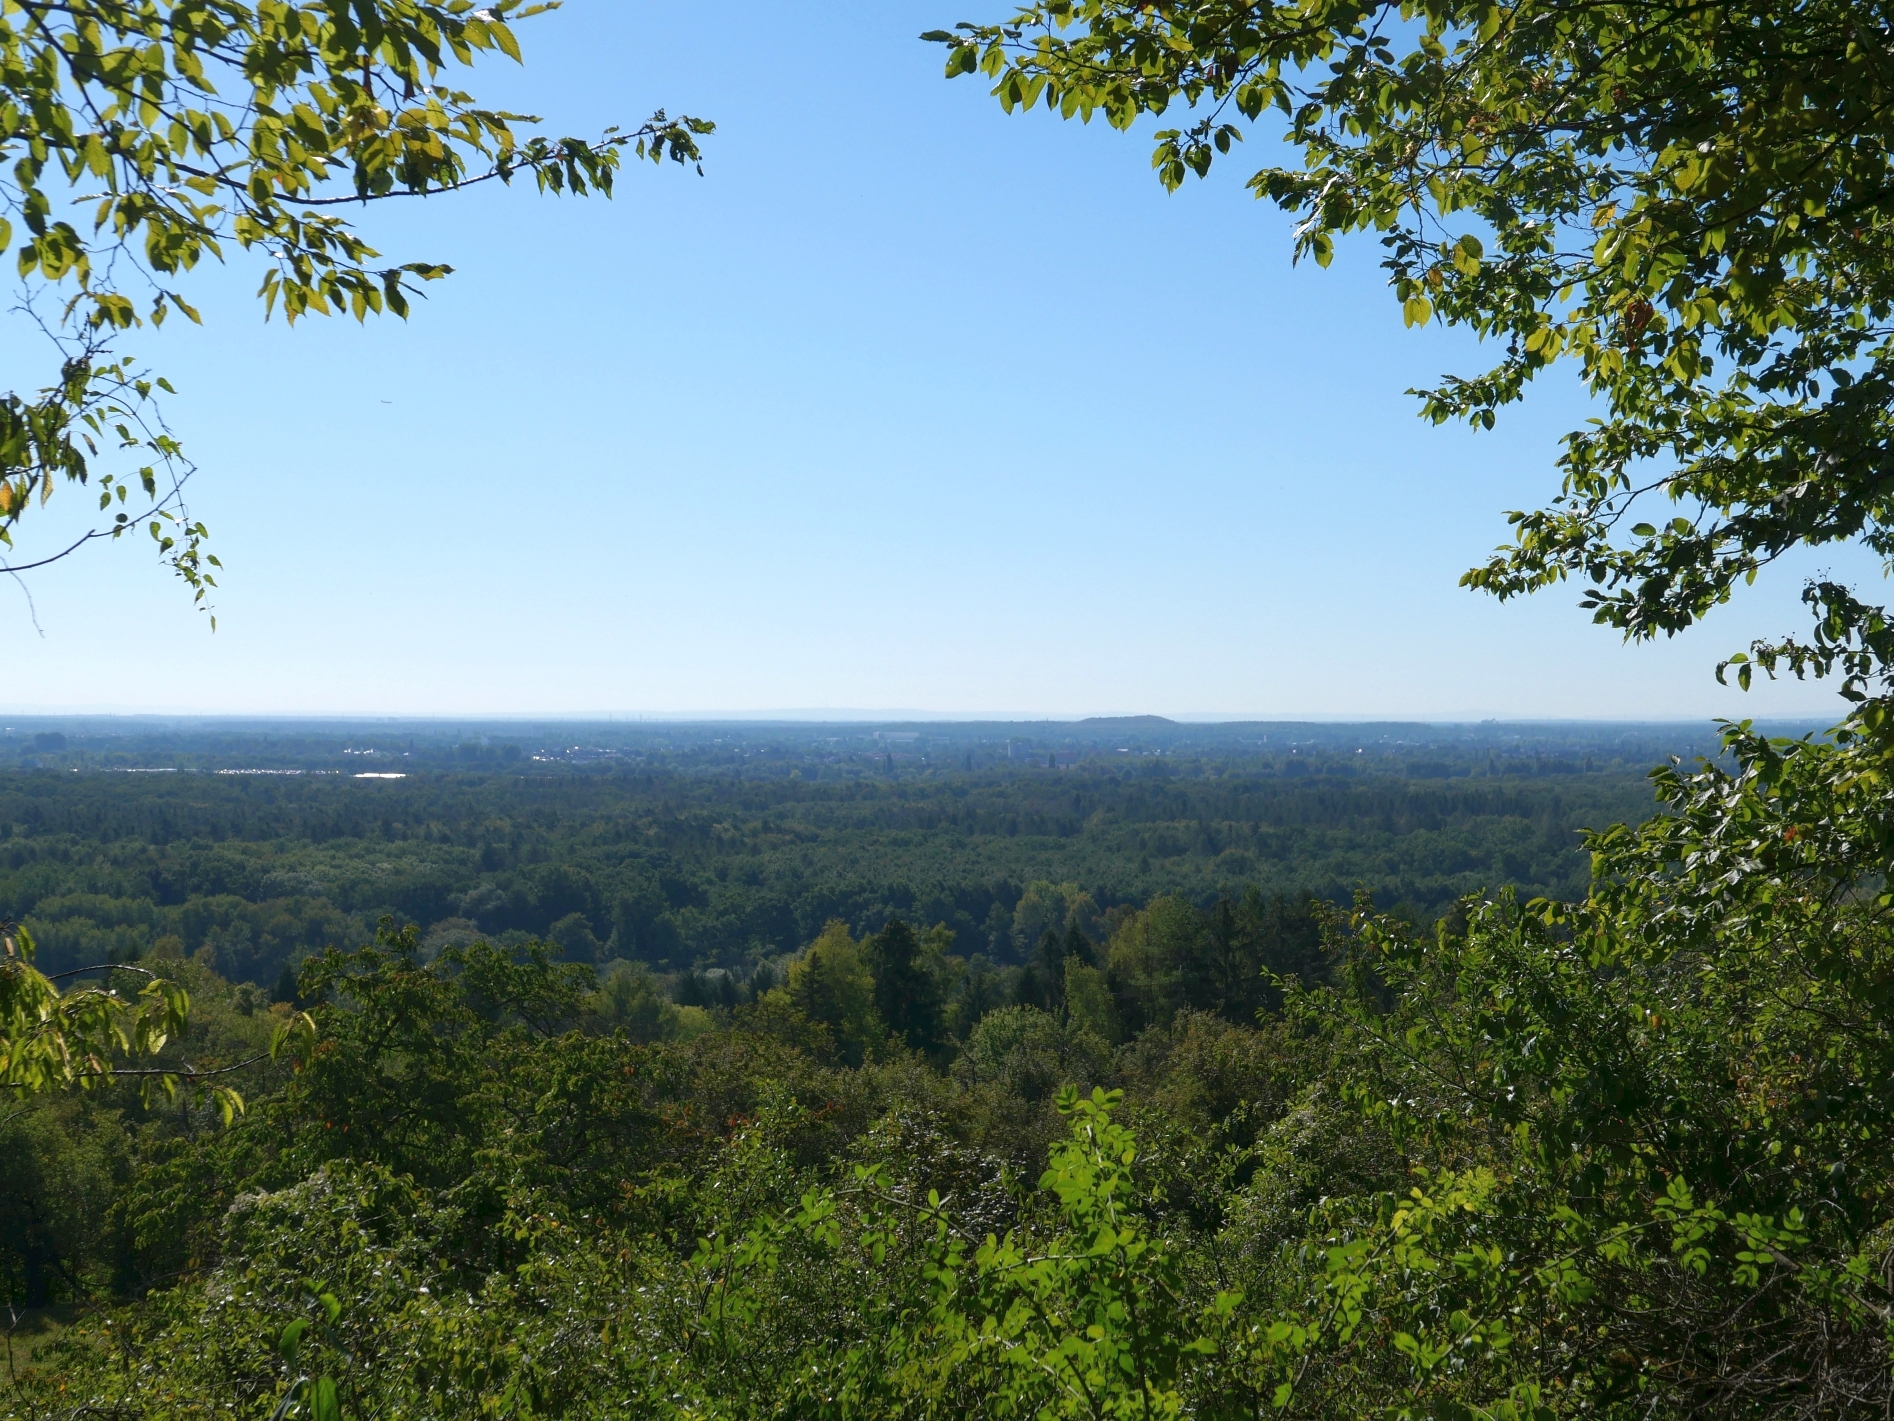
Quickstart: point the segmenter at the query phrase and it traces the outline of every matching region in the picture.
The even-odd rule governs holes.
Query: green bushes
[[[74,1267],[107,1308],[44,1346],[6,1404],[21,1415],[316,1414],[331,1393],[341,1416],[1010,1417],[1770,1417],[1857,1414],[1890,1401],[1888,1254],[1894,1242],[1889,910],[1857,751],[1767,745],[1737,735],[1738,769],[1667,777],[1668,818],[1594,839],[1599,878],[1583,903],[1475,901],[1428,933],[1368,906],[1326,924],[1323,971],[1261,978],[1281,1005],[1248,1024],[1216,1009],[1218,936],[1257,905],[1206,914],[1173,901],[1118,918],[1100,968],[1069,955],[1063,1007],[997,1006],[980,1016],[943,1066],[884,1020],[926,992],[888,993],[874,970],[891,962],[952,976],[952,958],[830,930],[780,986],[735,1009],[693,1005],[714,1030],[645,1030],[649,980],[622,973],[616,990],[542,951],[455,946],[427,962],[410,932],[311,963],[302,986],[321,1027],[295,1069],[258,1083],[237,1126],[186,1131],[137,1117],[26,1146],[49,1174],[100,1181],[78,1231],[102,1217],[131,1264]]]

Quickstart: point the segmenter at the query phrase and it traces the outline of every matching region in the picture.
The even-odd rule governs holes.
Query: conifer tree
[[[938,981],[925,962],[921,943],[909,925],[896,915],[870,940],[868,958],[874,978],[874,1004],[885,1026],[911,1049],[933,1053],[941,1044],[942,1000]]]

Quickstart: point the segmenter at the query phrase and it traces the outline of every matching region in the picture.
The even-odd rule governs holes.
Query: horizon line
[[[1742,718],[1712,714],[1555,716],[1513,715],[1475,712],[1400,714],[1309,712],[1305,713],[1143,712],[971,712],[833,707],[748,710],[545,712],[425,712],[421,713],[79,709],[0,709],[0,717],[20,720],[203,721],[320,724],[465,724],[706,725],[758,723],[804,725],[871,724],[1081,724],[1088,721],[1158,720],[1181,726],[1284,724],[1473,726],[1487,724],[1524,725],[1697,725],[1744,719],[1767,724],[1829,724],[1822,715],[1777,714]]]

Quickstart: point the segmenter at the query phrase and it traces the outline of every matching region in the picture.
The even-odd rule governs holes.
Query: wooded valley
[[[181,1416],[306,1404],[314,1414],[735,1415],[1140,1414],[1145,1405],[1227,1416],[1426,1406],[1435,1414],[1540,1415],[1664,1404],[1701,1415],[1876,1396],[1885,1383],[1877,1308],[1886,1070],[1879,1036],[1829,1026],[1884,970],[1829,903],[1857,860],[1818,744],[1732,737],[1729,758],[1648,781],[1619,768],[1492,776],[1484,747],[1412,779],[1395,764],[1289,776],[1264,761],[895,771],[885,761],[831,782],[718,767],[425,773],[395,782],[18,771],[6,779],[8,888],[47,967],[104,948],[124,1000],[155,970],[189,994],[188,1014],[145,1069],[27,1098],[1,1123],[0,1276],[12,1302],[7,1410]],[[1771,954],[1788,934],[1806,974],[1759,993],[1747,946],[1651,955],[1648,934],[1700,901],[1745,914]],[[1600,829],[1584,860],[1572,820],[1622,806],[1657,812],[1642,829]],[[1736,798],[1752,821],[1743,848],[1704,843],[1705,813]],[[1515,862],[1567,903],[1482,886]],[[1399,913],[1376,909],[1375,890],[1412,885]],[[1774,866],[1730,882],[1728,852]]]

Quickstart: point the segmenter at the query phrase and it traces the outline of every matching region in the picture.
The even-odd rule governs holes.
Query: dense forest
[[[167,952],[204,958],[222,977],[275,989],[303,956],[334,944],[370,941],[383,917],[419,928],[425,951],[482,937],[507,946],[544,939],[572,960],[747,973],[804,948],[834,918],[872,934],[892,915],[953,931],[961,953],[1015,966],[1038,940],[1048,892],[1085,896],[1100,915],[1173,893],[1207,910],[1221,895],[1312,896],[1344,904],[1362,887],[1391,909],[1428,922],[1465,894],[1512,884],[1525,896],[1577,894],[1587,873],[1577,831],[1646,817],[1653,805],[1645,772],[1661,751],[1706,748],[1701,732],[1679,728],[1177,726],[1155,721],[1071,727],[770,727],[568,728],[563,745],[507,726],[468,740],[454,727],[417,727],[392,735],[313,727],[297,732],[15,731],[24,767],[0,775],[0,916],[26,924],[49,971]]]
[[[1484,749],[1413,778],[1391,765],[1308,774],[1195,760],[894,771],[883,761],[834,782],[713,767],[415,771],[403,782],[25,771],[6,784],[12,893],[31,893],[18,943],[111,949],[91,977],[168,1024],[149,1065],[27,1095],[0,1123],[0,1283],[11,1305],[4,1415],[1055,1416],[1418,1414],[1458,1416],[1822,1414],[1887,1391],[1877,1312],[1886,1042],[1865,1020],[1832,1049],[1852,973],[1884,981],[1878,958],[1832,955],[1831,889],[1861,862],[1813,744],[1731,735],[1736,764],[1663,771],[1656,786],[1616,769],[1494,776]],[[1728,903],[1731,885],[1766,944],[1654,955],[1665,915]],[[1777,953],[1786,934],[1814,977],[1783,994],[1750,991],[1752,952]],[[1483,885],[1510,851],[1572,902],[1563,908]],[[1575,860],[1571,816],[1623,804],[1659,814],[1593,835]],[[1372,887],[1392,881],[1465,891],[1390,914],[1375,909]],[[1741,803],[1750,838],[1726,850],[1700,836]],[[1784,768],[1767,798],[1744,766],[1772,756]],[[284,918],[303,936],[234,931]]]

